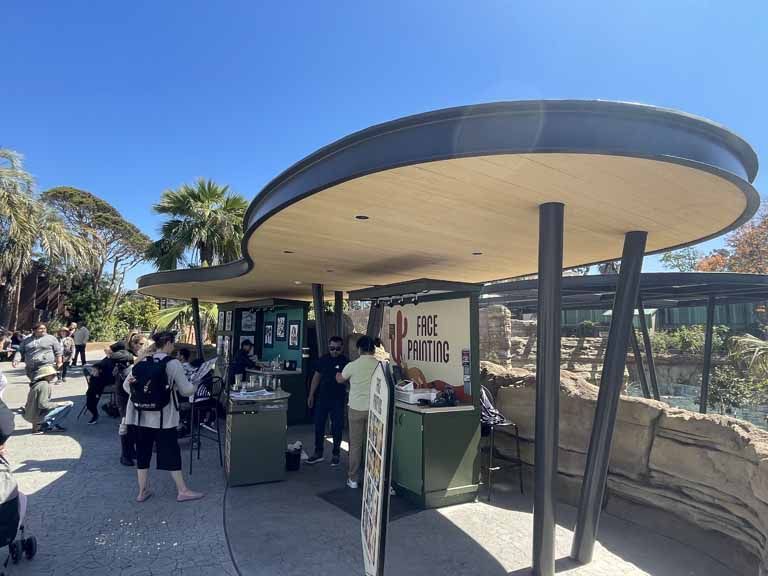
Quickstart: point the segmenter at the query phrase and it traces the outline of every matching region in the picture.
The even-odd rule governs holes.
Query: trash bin
[[[286,463],[286,471],[297,471],[300,469],[301,457],[301,451],[285,451]]]

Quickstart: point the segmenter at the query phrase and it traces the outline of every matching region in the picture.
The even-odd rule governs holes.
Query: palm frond
[[[768,378],[768,341],[763,340],[752,335],[745,335],[741,336],[732,336],[730,340],[730,346],[731,354],[747,365],[751,373],[757,378]]]

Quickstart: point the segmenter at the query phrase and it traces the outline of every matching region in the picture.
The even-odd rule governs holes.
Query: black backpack
[[[133,377],[130,383],[131,394],[130,399],[135,408],[139,413],[139,423],[142,411],[161,412],[161,428],[162,426],[162,412],[172,399],[172,386],[167,377],[167,364],[172,358],[167,356],[160,360],[150,356],[134,365],[132,372]]]

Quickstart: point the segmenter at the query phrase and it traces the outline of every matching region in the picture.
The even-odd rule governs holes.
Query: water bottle
[[[279,378],[278,377],[276,386],[275,391],[282,391],[282,387],[281,378]]]

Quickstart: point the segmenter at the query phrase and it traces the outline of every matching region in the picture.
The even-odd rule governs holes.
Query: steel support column
[[[640,276],[647,236],[646,232],[635,231],[626,233],[611,322],[591,436],[572,547],[571,556],[581,563],[589,563],[592,558],[606,482],[614,427],[623,380],[628,342],[633,324],[634,311],[638,296]]]
[[[555,527],[556,485],[558,469],[560,361],[561,331],[561,299],[564,205],[559,203],[548,203],[540,206],[539,227],[538,276],[539,280],[537,322],[537,370],[535,433],[535,464],[533,558],[533,573],[537,576],[553,576],[555,572]]]
[[[712,347],[715,307],[715,297],[709,296],[707,304],[707,308],[704,355],[704,364],[701,383],[700,402],[700,413],[707,413],[710,375],[711,369]]]
[[[660,397],[653,353],[642,298],[638,297],[637,305],[646,358],[648,366],[652,397],[656,400],[660,400]]]
[[[318,357],[324,356],[327,352],[328,337],[326,331],[324,305],[324,292],[322,284],[313,284],[312,287],[314,311],[315,313],[315,324],[317,340],[317,347]]]
[[[344,334],[343,298],[343,292],[339,291],[334,291],[334,308],[335,330],[336,335],[343,338]]]
[[[642,390],[643,395],[646,399],[651,397],[644,369],[642,357],[634,325],[631,329],[631,342],[637,370]]]
[[[380,337],[381,328],[382,328],[384,308],[383,304],[377,302],[371,304],[369,314],[366,331],[366,335],[372,338]]]
[[[193,321],[195,334],[197,357],[200,359],[204,359],[203,344],[202,330],[199,306],[199,300],[196,298],[192,298]]]

